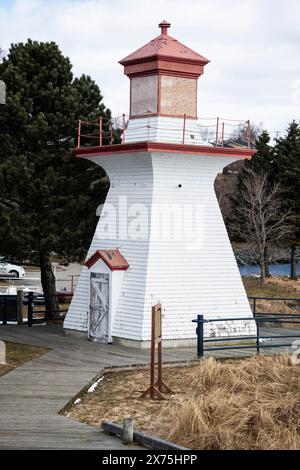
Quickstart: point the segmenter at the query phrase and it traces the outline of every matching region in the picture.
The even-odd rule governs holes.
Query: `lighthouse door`
[[[104,343],[108,343],[109,323],[109,274],[99,273],[91,273],[90,284],[90,301],[89,324],[89,329],[88,334],[90,340]]]

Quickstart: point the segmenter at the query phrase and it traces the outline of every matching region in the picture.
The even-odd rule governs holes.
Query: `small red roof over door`
[[[98,260],[102,259],[111,270],[127,270],[129,266],[126,260],[117,248],[112,250],[98,250],[85,262],[85,266],[86,266],[90,269]]]

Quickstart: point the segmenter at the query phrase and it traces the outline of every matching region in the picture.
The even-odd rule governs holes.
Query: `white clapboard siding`
[[[119,249],[130,265],[124,276],[113,327],[113,336],[140,341],[150,340],[150,318],[152,305],[160,301],[163,306],[163,334],[165,339],[190,339],[195,337],[195,325],[191,322],[199,313],[208,318],[252,317],[251,311],[219,207],[214,190],[214,181],[217,174],[236,158],[213,155],[195,155],[179,153],[140,152],[142,153],[101,155],[90,157],[92,161],[104,167],[111,181],[111,186],[89,252],[88,257],[98,249]],[[112,203],[117,210],[119,203],[119,196],[126,196],[129,204],[143,203],[148,209],[148,240],[114,239],[103,239],[103,229],[106,223],[105,217],[106,207]],[[197,205],[201,206],[203,234],[192,247],[183,239],[157,239],[156,235],[159,225],[158,213],[162,204]],[[89,271],[84,267],[74,297],[64,323],[65,328],[83,331],[87,330]],[[242,321],[240,322],[220,322],[205,328],[206,335],[220,336],[226,334],[252,334],[254,330],[254,322]],[[122,211],[121,219],[126,220],[126,214]]]

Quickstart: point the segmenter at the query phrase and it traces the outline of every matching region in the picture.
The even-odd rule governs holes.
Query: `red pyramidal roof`
[[[85,267],[86,265],[89,269],[100,259],[102,259],[112,271],[115,270],[127,270],[129,266],[126,260],[123,256],[118,249],[107,250],[103,249],[101,250],[97,250],[85,263]]]
[[[173,60],[177,62],[187,62],[197,64],[206,65],[209,61],[208,59],[184,45],[174,38],[168,35],[167,31],[171,24],[163,20],[159,25],[161,29],[161,34],[137,50],[120,61],[120,64],[124,65],[143,62],[144,61],[152,59],[164,59]]]

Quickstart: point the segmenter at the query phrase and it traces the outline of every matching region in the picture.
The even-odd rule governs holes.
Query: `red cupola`
[[[192,118],[197,118],[197,80],[204,71],[204,66],[210,61],[204,57],[181,43],[167,34],[170,23],[164,21],[159,24],[161,34],[142,47],[120,61],[120,64],[124,66],[124,72],[130,79],[130,118],[139,117],[151,114],[176,117],[185,115]]]

